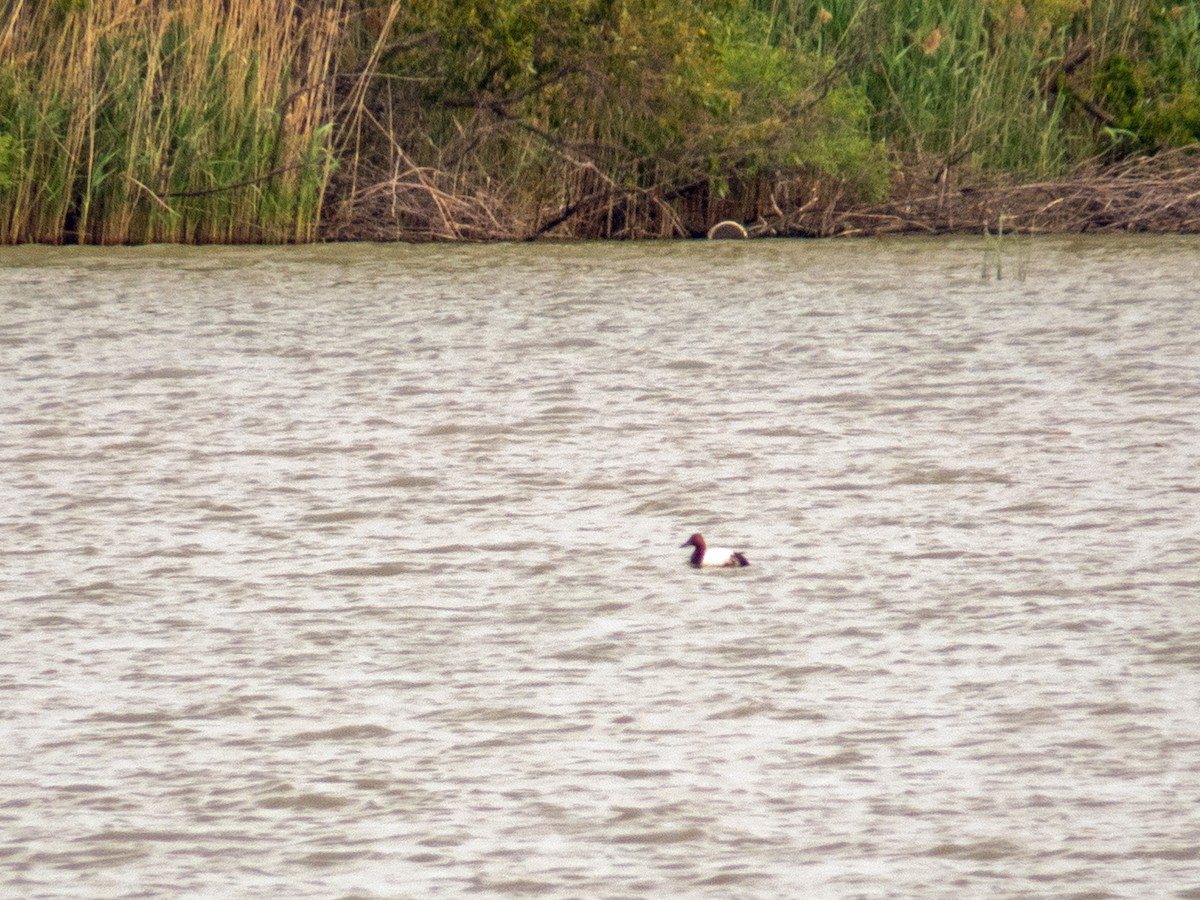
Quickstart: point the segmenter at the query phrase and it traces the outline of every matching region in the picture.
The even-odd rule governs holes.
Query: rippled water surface
[[[436,897],[465,895],[579,897],[1200,897],[1200,239],[1127,239],[1017,244],[1000,281],[979,241],[244,249],[4,249],[0,261],[0,889],[4,896]],[[678,545],[696,530],[751,557],[746,570],[695,572]]]

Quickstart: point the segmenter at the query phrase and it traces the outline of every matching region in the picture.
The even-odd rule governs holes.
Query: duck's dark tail
[[[739,552],[734,552],[733,556],[737,561],[738,565],[741,567],[745,567],[751,565],[743,553]]]

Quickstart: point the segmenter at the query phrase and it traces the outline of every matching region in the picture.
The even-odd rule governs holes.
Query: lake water
[[[0,262],[0,895],[40,897],[1200,897],[1200,238],[1126,238],[985,243],[966,239],[547,246],[334,246],[270,249],[5,249]],[[747,552],[749,569],[696,572],[679,546],[694,531]]]

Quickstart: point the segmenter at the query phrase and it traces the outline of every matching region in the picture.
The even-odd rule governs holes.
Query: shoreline
[[[1149,5],[1133,0],[957,0],[942,4],[650,0],[642,4],[592,2],[336,0],[326,3],[48,0],[13,5],[0,22],[0,244],[279,244],[342,241],[532,241],[700,238],[722,221],[748,236],[847,236],[910,233],[1148,231],[1199,232],[1200,5]]]
[[[1200,233],[1200,146],[1196,144],[1103,166],[1091,163],[1062,178],[1029,182],[959,178],[953,172],[924,172],[912,167],[899,172],[891,199],[878,203],[847,202],[829,185],[807,185],[805,203],[780,204],[775,187],[762,192],[754,208],[737,210],[730,204],[701,205],[689,215],[675,211],[670,234],[606,237],[556,233],[554,228],[514,225],[512,215],[484,207],[478,196],[447,196],[424,211],[414,194],[429,199],[428,185],[381,184],[370,189],[388,202],[356,209],[347,221],[326,221],[318,228],[317,241],[328,243],[360,241],[386,243],[625,241],[635,239],[704,239],[719,224],[728,223],[737,238],[788,237],[799,238],[845,238],[908,234],[940,236],[998,233],[1063,235],[1116,233],[1183,234]],[[447,220],[444,211],[449,205],[472,214],[462,223]],[[597,209],[622,199],[615,193],[596,199]],[[403,211],[398,216],[381,215],[388,208]],[[480,218],[491,220],[492,228],[480,227]],[[560,225],[571,217],[559,212]]]
[[[1055,236],[1131,233],[1158,235],[1200,234],[1200,143],[1107,165],[1089,164],[1062,178],[1024,182],[999,177],[989,180],[907,167],[898,172],[890,199],[877,203],[849,202],[830,184],[800,184],[808,200],[781,204],[774,190],[759,190],[757,206],[716,202],[688,211],[671,210],[670,233],[609,236],[562,232],[552,228],[516,225],[517,217],[510,211],[485,206],[478,195],[444,195],[427,208],[396,200],[420,191],[428,199],[428,187],[387,182],[366,189],[384,202],[347,204],[353,211],[347,219],[326,218],[309,241],[161,241],[102,244],[87,242],[85,246],[277,246],[350,243],[543,243],[556,245],[587,242],[682,241],[711,239],[812,238],[861,238],[910,235],[953,236],[1018,234]],[[471,220],[459,224],[445,219],[445,209],[470,210]],[[62,243],[31,241],[6,245],[81,246],[69,233]],[[779,193],[800,193],[794,180]],[[619,190],[597,202],[613,204]],[[729,234],[712,234],[718,226],[728,226]],[[333,196],[327,200],[331,207],[345,201]],[[564,224],[571,217],[558,214]]]
[[[873,208],[843,210],[813,225],[831,236],[896,233],[956,234],[1017,232],[1027,234],[1073,234],[1131,232],[1171,234],[1200,233],[1200,144],[1148,156],[1133,158],[1105,167],[1085,167],[1066,177],[1051,180],[955,186],[946,179],[932,190],[912,191]]]

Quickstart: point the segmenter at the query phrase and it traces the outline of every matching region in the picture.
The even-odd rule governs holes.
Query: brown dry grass
[[[764,219],[758,228],[780,234],[819,236],[844,236],[898,233],[952,234],[1002,230],[1029,233],[1087,233],[1121,231],[1167,233],[1200,232],[1200,145],[1124,161],[1110,166],[1086,165],[1068,177],[1033,183],[954,185],[928,178],[901,184],[895,197],[887,203],[865,208],[839,207],[835,199]]]
[[[1091,163],[1065,178],[1029,183],[959,183],[913,167],[898,179],[892,200],[869,206],[846,199],[829,185],[799,181],[748,186],[740,202],[696,202],[694,198],[651,196],[653,192],[626,192],[581,170],[576,199],[529,222],[498,195],[465,186],[437,170],[410,165],[355,191],[353,202],[325,221],[322,237],[327,240],[514,240],[575,238],[604,233],[633,238],[703,235],[717,220],[742,220],[751,236],[863,236],[906,233],[955,234],[995,231],[1031,233],[1091,233],[1121,231],[1165,233],[1200,232],[1200,148],[1199,144],[1105,166]],[[630,216],[629,209],[642,209],[639,229],[612,229],[612,216]]]

